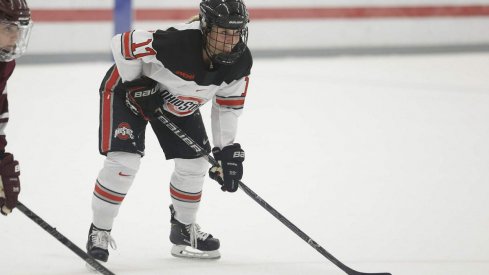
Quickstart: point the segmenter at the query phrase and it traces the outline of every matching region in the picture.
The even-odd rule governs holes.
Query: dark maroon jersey
[[[0,62],[0,89],[1,93],[0,98],[0,158],[3,157],[3,153],[5,152],[5,148],[7,143],[5,133],[4,131],[8,121],[9,117],[8,109],[7,88],[6,90],[7,81],[13,72],[15,67],[15,60],[8,62]]]

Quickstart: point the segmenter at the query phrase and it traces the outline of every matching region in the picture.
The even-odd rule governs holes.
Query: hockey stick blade
[[[16,208],[24,214],[30,219],[54,237],[60,242],[75,253],[98,272],[104,275],[116,275],[89,255],[84,251],[74,244],[67,238],[50,225],[19,201],[17,204]]]
[[[393,275],[390,273],[367,273],[359,272],[352,270],[352,272],[350,273],[347,272],[348,275]]]
[[[343,270],[349,275],[393,275],[390,273],[368,273],[360,272],[350,269],[349,270],[351,271],[347,271]]]
[[[305,233],[287,219],[264,200],[242,182],[238,180],[239,187],[249,196],[292,231],[312,247],[342,270],[349,275],[391,275],[391,273],[364,273],[356,271],[350,268],[337,259],[313,240]],[[218,162],[207,152],[189,136],[169,119],[165,116],[160,109],[156,118],[158,120],[168,128],[199,155],[206,159],[212,166],[219,166]]]
[[[354,270],[350,268],[345,265],[342,266],[344,267],[338,266],[349,275],[393,275],[390,273],[385,272],[379,273],[371,273],[359,272]]]

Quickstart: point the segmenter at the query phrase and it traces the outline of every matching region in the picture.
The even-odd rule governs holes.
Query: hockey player
[[[20,189],[20,183],[19,179],[20,173],[18,160],[17,162],[11,153],[5,152],[5,148],[7,144],[5,133],[4,131],[9,119],[7,93],[6,85],[9,78],[13,72],[15,67],[15,59],[23,54],[26,50],[32,26],[30,11],[25,0],[2,0],[0,3],[0,89],[1,93],[0,98],[0,213],[7,216],[12,210],[16,206]]]
[[[205,149],[211,152],[199,107],[212,100],[211,121],[214,147],[212,152],[221,165],[209,168],[209,175],[220,184],[223,191],[235,192],[238,187],[237,180],[242,179],[244,152],[239,144],[234,142],[236,136],[238,119],[244,104],[252,62],[251,54],[247,46],[247,34],[248,13],[242,0],[203,0],[200,4],[200,12],[197,18],[188,23],[157,31],[133,31],[120,34],[113,37],[112,48],[115,64],[107,73],[100,87],[100,111],[99,145],[100,153],[106,156],[104,165],[97,177],[92,200],[93,220],[89,230],[87,250],[90,255],[101,261],[108,261],[108,245],[116,246],[110,234],[120,206],[135,178],[145,149],[145,131],[148,121],[156,135],[167,159],[173,159],[175,166],[169,186],[172,203],[170,207],[170,221],[171,227],[170,240],[173,245],[171,254],[178,257],[205,258],[219,258],[219,240],[210,234],[202,232],[196,222],[196,217],[208,164],[204,158],[200,157],[169,129],[154,118],[161,111]]]

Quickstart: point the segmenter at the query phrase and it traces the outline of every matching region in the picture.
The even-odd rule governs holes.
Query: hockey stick
[[[324,249],[305,233],[282,215],[264,200],[248,187],[243,182],[239,181],[239,187],[249,196],[259,204],[266,210],[286,226],[302,239],[315,249],[334,264],[349,275],[391,275],[391,273],[365,273],[354,270],[344,264]],[[156,118],[167,127],[198,154],[207,160],[213,167],[220,164],[189,136],[169,119],[159,110]]]
[[[16,208],[54,237],[64,245],[71,250],[97,271],[102,274],[107,275],[116,275],[109,270],[73,243],[67,238],[50,225],[19,201],[18,200]]]
[[[70,249],[98,272],[105,275],[116,275],[106,268],[73,243],[67,238],[56,230],[57,229],[50,226],[50,225],[19,201],[16,203],[16,208],[54,237],[64,245]],[[2,179],[0,177],[0,198],[5,198]]]

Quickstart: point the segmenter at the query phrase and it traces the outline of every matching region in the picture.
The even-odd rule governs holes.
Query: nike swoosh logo
[[[128,176],[132,176],[130,175],[124,174],[121,172],[119,172],[119,175],[122,176],[127,177]]]

